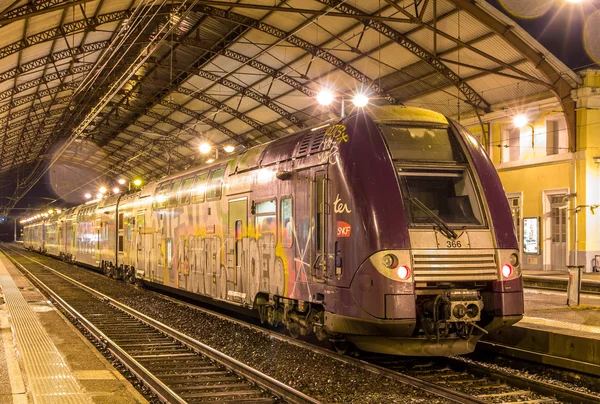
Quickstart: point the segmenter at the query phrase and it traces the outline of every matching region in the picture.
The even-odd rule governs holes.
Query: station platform
[[[143,397],[94,347],[88,340],[83,337],[71,323],[63,317],[25,277],[24,278],[4,255],[0,255],[0,404],[15,403],[19,404],[32,403],[148,403]]]
[[[592,294],[600,289],[600,273],[583,273],[581,301],[579,306],[567,306],[567,295],[566,290],[568,279],[568,271],[539,271],[523,270],[523,276],[525,287],[524,299],[525,303],[525,317],[514,326],[484,337],[483,341],[498,344],[490,349],[524,359],[530,359],[549,364],[600,376],[600,294]],[[557,290],[534,289],[537,287],[553,288]],[[485,349],[491,348],[487,344],[483,344]],[[534,351],[538,354],[532,354],[527,351]]]

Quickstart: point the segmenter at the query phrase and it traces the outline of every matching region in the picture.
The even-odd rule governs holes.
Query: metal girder
[[[434,68],[444,77],[456,86],[465,97],[467,102],[473,106],[487,112],[491,110],[489,103],[476,91],[463,81],[461,77],[456,74],[443,63],[434,55],[401,33],[386,25],[378,21],[361,21],[363,24],[375,30],[381,34],[393,40],[401,46],[420,58]],[[357,14],[363,14],[360,10],[338,0],[317,0],[320,2],[343,11],[354,18]]]
[[[81,46],[73,49],[68,49],[53,53],[47,56],[39,58],[29,62],[24,63],[17,67],[0,73],[0,83],[15,77],[20,74],[26,73],[34,69],[47,66],[47,64],[66,59],[73,58],[77,56],[104,49],[109,45],[109,41],[100,41]]]
[[[180,86],[174,91],[184,94],[208,104],[216,108],[220,111],[226,112],[257,130],[271,139],[275,139],[277,137],[262,124],[237,110],[203,93],[194,91]],[[186,113],[191,110],[184,107],[179,111]],[[298,122],[297,126],[304,127],[304,124]],[[196,115],[189,115],[192,116]]]
[[[36,86],[43,84],[47,84],[55,80],[58,80],[71,75],[88,72],[93,66],[86,64],[67,69],[41,77],[40,78],[28,81],[10,89],[0,93],[0,101],[4,99],[12,96]],[[41,91],[47,91],[46,89]]]
[[[104,14],[83,20],[74,21],[70,23],[66,23],[59,27],[54,28],[26,37],[19,41],[0,48],[0,59],[4,58],[10,55],[20,51],[36,44],[55,39],[87,29],[93,29],[97,26],[112,22],[119,21],[128,18],[132,12],[128,10]]]
[[[299,37],[258,20],[222,9],[199,5],[195,9],[214,18],[216,18],[234,22],[261,31],[288,42],[306,51],[314,56],[320,58],[346,73],[358,81],[369,86],[371,90],[391,104],[397,104],[397,100],[378,85],[375,81],[364,74],[357,69],[323,49]]]
[[[194,73],[200,77],[201,77],[237,91],[242,95],[252,99],[266,106],[294,124],[300,128],[304,128],[305,127],[296,117],[280,106],[268,97],[256,91],[249,87],[245,87],[230,80],[226,79],[207,71],[200,70]]]
[[[32,94],[17,98],[13,100],[13,104],[6,104],[0,107],[0,114],[8,111],[14,107],[19,106],[38,99],[38,94]],[[0,119],[0,126],[7,124],[11,120],[17,117],[27,115],[28,111],[29,110],[25,109],[10,114]],[[43,96],[54,94],[57,92],[64,91],[64,89],[57,86],[53,89],[48,90],[44,90],[39,93]],[[51,106],[51,100],[38,104],[38,105],[44,108]],[[61,97],[59,102],[69,101],[71,97],[69,94],[69,96]]]
[[[552,91],[560,101],[565,115],[569,136],[569,148],[573,153],[576,149],[576,124],[575,103],[571,96],[571,91],[574,87],[564,78],[563,73],[559,71],[549,63],[544,54],[534,48],[516,33],[514,27],[506,24],[501,21],[482,8],[482,6],[469,0],[448,0],[457,7],[466,11],[477,19],[483,24],[502,37],[526,58],[534,64],[538,70],[542,72],[552,83]]]
[[[165,96],[171,92],[189,78],[190,73],[184,70],[172,80],[170,83],[153,97],[144,101],[144,105],[140,109],[140,111],[148,111],[155,105],[163,101]],[[220,40],[215,43],[212,47],[223,47],[236,40],[247,31],[247,28],[242,28],[238,25]],[[206,122],[228,136],[242,144],[248,147],[249,143],[248,140],[239,136],[228,129],[208,118],[204,118]],[[170,51],[164,55],[153,68],[145,72],[145,76],[147,77],[160,66],[161,62],[171,55],[181,44],[177,42],[175,47],[171,47]],[[190,66],[191,70],[197,68],[208,61],[206,53],[195,60]],[[190,29],[185,33],[180,35],[177,39],[182,39],[188,36],[198,28],[204,19],[201,19],[194,24],[195,26]],[[138,119],[141,112],[136,112],[129,119],[134,121]],[[129,91],[134,92],[139,84],[139,82]],[[125,96],[116,106],[118,108],[126,98]],[[102,141],[105,143],[111,139],[110,135],[108,138]],[[115,131],[123,130],[123,125]]]
[[[43,0],[41,1],[32,1],[20,7],[8,11],[0,15],[0,25],[6,25],[12,22],[42,14],[64,9],[64,8],[71,7],[91,1],[92,0],[74,0],[70,1],[58,0]]]

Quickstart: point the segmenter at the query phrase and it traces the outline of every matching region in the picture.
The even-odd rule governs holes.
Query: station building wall
[[[570,150],[566,122],[558,104],[552,102],[552,97],[508,108],[504,111],[484,118],[484,125],[468,124],[474,133],[478,133],[498,171],[513,213],[513,219],[521,251],[521,260],[524,269],[555,270],[566,270],[566,265],[584,265],[586,273],[600,269],[600,70],[587,70],[580,73],[583,79],[583,85],[572,92],[577,104],[576,141],[576,150]],[[513,117],[521,112],[529,118],[528,124],[520,128],[514,126]],[[537,249],[532,242],[531,225],[537,220],[539,224]]]

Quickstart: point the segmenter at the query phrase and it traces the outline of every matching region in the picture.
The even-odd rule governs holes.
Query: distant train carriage
[[[257,310],[262,320],[273,325],[285,325],[293,336],[312,334],[332,340],[340,350],[351,344],[366,351],[410,355],[440,355],[468,353],[483,334],[517,322],[523,315],[523,294],[517,246],[509,208],[497,174],[480,143],[459,124],[431,111],[404,107],[377,107],[366,113],[357,113],[334,123],[304,131],[248,150],[229,160],[179,173],[124,197],[114,196],[78,209],[76,261],[103,268],[106,274],[133,282],[137,280]],[[35,230],[35,221],[26,230],[26,245],[35,248],[43,234]]]

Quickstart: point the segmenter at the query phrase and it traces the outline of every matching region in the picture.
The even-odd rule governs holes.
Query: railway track
[[[346,363],[424,390],[456,402],[471,403],[511,403],[515,402],[544,403],[570,402],[577,403],[600,403],[600,397],[586,392],[572,391],[568,388],[552,382],[546,382],[530,377],[519,375],[518,372],[486,366],[471,360],[462,358],[410,358],[385,356],[365,357],[360,360],[350,357],[342,357],[330,351],[314,346],[307,347],[306,343],[273,332],[259,329],[263,332],[271,333],[272,338],[277,338]],[[193,306],[196,310],[201,310],[232,321],[230,317]],[[256,329],[253,325],[242,323],[246,327]],[[178,301],[178,305],[192,306]],[[174,299],[166,298],[174,302]]]
[[[162,324],[86,286],[55,271],[43,264],[29,258],[27,268],[5,253],[8,258],[74,322],[124,366],[148,389],[162,402],[175,403],[223,402],[282,403],[317,403],[320,402],[296,390]]]

